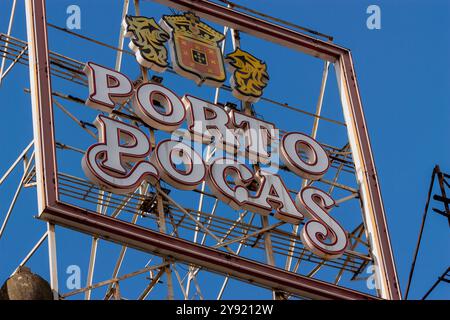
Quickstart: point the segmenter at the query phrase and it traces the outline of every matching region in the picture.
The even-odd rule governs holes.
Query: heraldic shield
[[[171,41],[169,42],[171,50],[171,58],[174,70],[179,74],[195,81],[198,85],[205,84],[216,87],[220,87],[226,78],[223,56],[219,43],[224,40],[224,35],[199,20],[199,18],[192,13],[188,13],[181,15],[164,15],[160,22],[161,27],[171,34]]]

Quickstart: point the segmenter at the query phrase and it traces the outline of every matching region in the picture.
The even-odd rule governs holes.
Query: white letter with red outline
[[[326,172],[330,165],[329,159],[327,153],[319,143],[311,137],[305,134],[298,132],[290,132],[283,136],[280,147],[282,160],[289,169],[296,174],[304,178],[312,180],[319,180]],[[308,156],[308,161],[303,160],[299,154],[303,152]]]
[[[209,187],[218,199],[230,205],[233,209],[237,210],[241,209],[248,199],[249,193],[247,187],[252,181],[254,177],[253,172],[245,165],[236,161],[236,160],[229,158],[218,158],[210,162],[207,178],[208,187]],[[229,175],[234,183],[234,186],[230,186],[227,179]]]
[[[234,134],[232,122],[227,112],[219,106],[198,98],[186,94],[182,99],[186,107],[188,115],[188,129],[193,135],[195,140],[204,143],[209,144],[214,140],[215,146],[224,150],[231,154],[235,154],[239,147],[239,143]]]
[[[231,110],[230,115],[233,121],[234,126],[243,130],[246,142],[245,145],[246,156],[251,160],[256,162],[269,163],[271,155],[268,150],[268,146],[272,147],[276,145],[275,141],[279,138],[276,134],[275,125],[273,124],[243,113]]]
[[[292,198],[291,197],[287,188],[280,176],[276,174],[266,172],[262,170],[258,170],[256,174],[256,180],[259,184],[259,188],[255,196],[250,196],[244,206],[248,210],[259,213],[263,215],[268,215],[274,208],[275,212],[275,218],[293,224],[299,224],[304,217],[302,213],[297,208]]]
[[[334,200],[328,194],[321,190],[313,187],[306,187],[299,192],[296,199],[296,203],[303,214],[311,219],[305,225],[300,234],[303,244],[311,251],[317,255],[325,259],[332,259],[340,257],[344,252],[347,246],[348,238],[347,234],[343,228],[329,215],[329,211],[335,204]]]
[[[154,128],[166,131],[171,132],[180,127],[185,119],[186,115],[184,104],[178,96],[170,90],[161,85],[153,83],[145,83],[136,88],[136,93],[133,99],[133,108],[135,112],[145,123]],[[155,106],[155,102],[159,103],[159,107]],[[164,110],[160,110],[162,106]]]
[[[110,113],[114,108],[116,103],[122,104],[131,97],[133,93],[133,85],[130,79],[121,73],[116,71],[96,64],[92,62],[87,62],[84,68],[84,71],[88,78],[89,86],[89,97],[86,101],[86,105],[99,110]]]
[[[207,169],[200,155],[189,146],[181,142],[170,140],[165,140],[160,142],[151,156],[151,161],[156,167],[160,173],[161,178],[176,188],[184,190],[193,190],[204,180]],[[185,168],[177,168],[176,164],[182,164]]]
[[[151,146],[146,134],[136,127],[127,124],[123,122],[100,115],[96,119],[95,124],[98,129],[99,135],[99,143],[92,145],[86,152],[82,160],[82,167],[84,172],[89,179],[110,191],[115,193],[122,194],[132,192],[139,186],[144,179],[153,184],[159,179],[158,171],[153,164],[144,160],[151,153]],[[131,168],[128,168],[129,163],[134,163]]]
[[[233,159],[225,158],[218,158],[210,163],[207,182],[209,187],[218,198],[228,204],[235,209],[246,209],[250,211],[264,215],[268,215],[274,209],[276,218],[289,223],[298,224],[303,218],[302,213],[296,208],[295,204],[282,180],[280,176],[259,170],[256,175],[245,165]],[[252,181],[256,181],[259,187],[255,196],[249,194],[248,187]],[[234,183],[234,187],[230,186],[227,180],[229,175]]]

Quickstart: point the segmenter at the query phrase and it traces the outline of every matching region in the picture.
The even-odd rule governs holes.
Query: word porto
[[[300,234],[302,241],[307,248],[322,258],[331,259],[341,256],[347,246],[347,233],[328,213],[335,204],[331,196],[318,188],[308,186],[300,190],[294,200],[290,194],[280,175],[260,169],[258,163],[268,161],[271,152],[270,143],[277,138],[270,133],[276,129],[274,124],[235,110],[227,110],[220,106],[190,95],[185,95],[181,98],[169,89],[157,83],[147,82],[134,87],[133,82],[124,74],[90,62],[84,67],[89,81],[89,96],[86,103],[89,107],[111,114],[116,105],[130,101],[134,113],[146,124],[154,129],[172,133],[186,121],[188,131],[194,140],[206,144],[213,144],[224,151],[224,156],[205,161],[200,154],[190,146],[177,140],[168,139],[159,142],[153,150],[149,138],[140,128],[104,115],[98,115],[95,124],[98,129],[98,142],[87,149],[82,161],[82,168],[88,178],[105,189],[120,194],[133,192],[144,181],[154,185],[161,179],[176,188],[184,190],[194,190],[204,181],[217,198],[236,209],[244,209],[263,215],[274,213],[275,218],[295,225],[308,218]],[[314,138],[299,132],[288,132],[279,140],[279,153],[283,162],[290,171],[306,179],[318,180],[327,172],[330,162],[327,153]],[[245,156],[257,164],[251,168],[236,158],[245,140]],[[244,140],[237,137],[237,133],[243,134]],[[256,192],[252,192],[250,186],[256,186]]]

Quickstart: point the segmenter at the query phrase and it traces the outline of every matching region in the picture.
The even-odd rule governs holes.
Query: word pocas
[[[168,88],[156,83],[144,83],[135,88],[131,80],[121,73],[90,62],[84,67],[89,80],[89,96],[86,102],[88,106],[108,113],[112,112],[116,104],[124,103],[130,99],[134,113],[146,124],[158,130],[174,132],[187,120],[187,128],[194,140],[223,149],[226,155],[206,162],[191,146],[175,140],[161,140],[153,150],[147,135],[139,128],[118,120],[99,114],[95,122],[99,134],[97,143],[88,148],[82,160],[82,168],[88,178],[105,189],[120,194],[132,192],[145,180],[153,185],[161,179],[176,188],[184,190],[193,190],[204,181],[219,199],[236,209],[240,208],[264,215],[274,212],[275,218],[295,225],[308,218],[300,234],[303,244],[314,253],[326,259],[338,258],[347,247],[347,232],[328,214],[335,203],[330,195],[315,187],[304,187],[293,200],[280,175],[259,169],[253,170],[236,159],[236,153],[241,149],[235,133],[239,129],[245,137],[245,154],[252,160],[264,162],[270,158],[270,144],[276,138],[272,133],[275,129],[273,124],[234,110],[227,111],[220,106],[189,95],[180,98]],[[318,142],[308,135],[298,132],[288,132],[279,140],[279,152],[282,160],[289,170],[302,177],[311,180],[320,179],[328,170],[330,163],[327,153]],[[250,184],[258,186],[255,193],[250,190]]]

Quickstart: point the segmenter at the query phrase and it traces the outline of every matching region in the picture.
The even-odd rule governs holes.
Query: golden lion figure
[[[238,48],[234,51],[226,56],[225,60],[228,64],[230,70],[233,74],[230,80],[230,83],[233,90],[232,92],[235,97],[242,101],[255,103],[259,100],[263,93],[263,90],[267,85],[269,78],[266,64],[249,53]]]
[[[125,36],[131,38],[129,45],[130,49],[135,53],[137,61],[141,65],[157,72],[164,72],[168,66],[168,58],[167,51],[165,44],[171,36],[160,27],[154,19],[140,16],[131,16],[127,15],[123,22],[123,27],[125,31]]]

